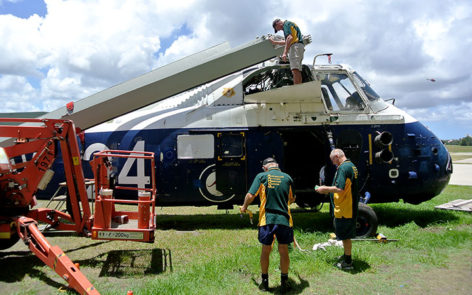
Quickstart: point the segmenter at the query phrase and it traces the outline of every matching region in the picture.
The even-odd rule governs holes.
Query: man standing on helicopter
[[[283,21],[277,18],[273,21],[272,25],[276,34],[279,30],[283,30],[285,39],[284,41],[277,41],[272,37],[269,39],[273,45],[285,45],[283,53],[281,57],[284,62],[287,60],[287,55],[288,55],[290,66],[293,76],[293,83],[298,84],[302,83],[302,77],[301,73],[302,69],[302,62],[304,54],[305,49],[304,48],[303,38],[301,32],[299,28],[296,24],[292,22],[287,20]]]

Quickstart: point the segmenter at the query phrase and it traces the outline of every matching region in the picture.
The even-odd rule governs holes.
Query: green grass
[[[472,146],[468,146],[452,145],[446,145],[446,147],[450,153],[465,152],[471,152],[472,154]]]
[[[472,158],[472,146],[449,145],[448,145],[446,145],[446,147],[450,153],[453,162],[460,161],[460,160]],[[462,155],[457,153],[469,153],[471,154]]]
[[[342,248],[329,247],[324,251],[311,251],[312,244],[327,241],[333,226],[326,207],[319,213],[294,213],[295,235],[300,245],[309,251],[303,252],[291,248],[290,278],[294,286],[293,294],[426,294],[469,294],[472,284],[470,277],[472,254],[472,214],[463,212],[435,210],[433,206],[457,199],[471,199],[472,188],[463,186],[448,186],[442,194],[431,200],[418,205],[398,203],[372,205],[379,217],[378,232],[398,241],[384,244],[373,242],[353,242],[353,254],[355,270],[350,272],[339,271],[333,265],[337,256],[342,254]],[[60,246],[73,261],[80,263],[82,271],[102,294],[126,294],[126,290],[133,290],[135,294],[259,294],[257,286],[260,274],[259,262],[260,246],[258,242],[256,225],[250,225],[247,214],[241,218],[236,209],[227,212],[219,211],[214,207],[158,208],[158,227],[155,244],[98,241],[72,236],[49,236],[49,241]],[[25,244],[17,243],[12,249],[0,251],[0,289],[9,290],[9,294],[65,294],[57,289],[66,284],[56,274],[28,252]],[[273,251],[269,270],[270,284],[274,293],[280,293],[279,287],[278,253]],[[172,269],[164,264],[165,259],[155,259],[170,251],[172,258]],[[251,206],[253,211],[257,211],[257,206]]]

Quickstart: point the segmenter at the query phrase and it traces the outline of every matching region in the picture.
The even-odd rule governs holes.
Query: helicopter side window
[[[357,91],[353,93],[348,97],[346,99],[346,107],[347,109],[360,110],[364,109],[362,100],[359,95]]]
[[[178,159],[208,159],[214,157],[214,136],[211,134],[204,134],[200,135],[177,135],[177,155]]]
[[[322,96],[328,110],[333,111],[333,106],[332,100],[334,103],[334,100],[332,96],[331,97],[328,89],[326,85],[322,85],[321,88]],[[336,110],[339,110],[339,108],[336,108]],[[334,105],[337,106],[335,103]]]
[[[229,134],[222,134],[224,135],[218,137],[220,137],[220,155],[223,157],[240,157],[244,156],[245,152],[244,149],[245,143],[245,139],[242,134],[232,133]]]

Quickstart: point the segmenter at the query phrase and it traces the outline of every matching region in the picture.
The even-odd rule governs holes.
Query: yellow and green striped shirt
[[[356,167],[352,162],[348,161],[344,161],[338,168],[335,175],[333,182],[333,186],[343,190],[343,193],[331,193],[331,199],[333,203],[334,207],[334,214],[335,218],[357,218],[357,212],[359,199],[358,186],[358,171]]]
[[[299,43],[303,43],[303,38],[300,30],[298,26],[294,23],[290,21],[286,20],[283,26],[284,36],[286,40],[288,36],[291,35],[293,39],[292,40],[290,45],[291,45],[298,42]]]
[[[259,222],[258,226],[263,226],[269,224],[279,224],[293,227],[293,222],[290,210],[289,205],[295,201],[292,190],[293,182],[292,178],[287,174],[281,171],[277,168],[272,168],[267,171],[260,173],[256,176],[248,192],[259,197],[260,199]]]

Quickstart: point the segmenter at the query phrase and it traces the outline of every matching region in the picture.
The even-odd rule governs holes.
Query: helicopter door
[[[245,131],[231,131],[229,132],[218,132],[216,135],[216,149],[216,188],[226,196],[232,197],[236,195],[244,195],[247,189],[245,174],[246,175],[247,164],[246,155],[246,135]]]

